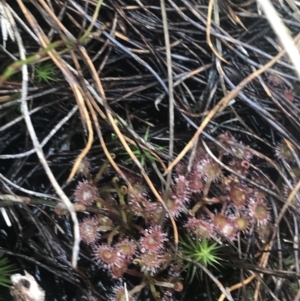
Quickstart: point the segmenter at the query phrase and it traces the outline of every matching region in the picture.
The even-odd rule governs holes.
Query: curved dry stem
[[[247,285],[248,284],[253,281],[256,277],[256,276],[253,272],[251,276],[250,276],[246,279],[241,282],[238,283],[228,288],[227,287],[227,291],[231,292],[240,288]],[[227,296],[223,293],[219,298],[218,301],[223,301],[226,297]]]
[[[208,11],[206,31],[206,39],[207,43],[217,58],[226,63],[229,64],[229,62],[224,59],[216,50],[214,46],[211,41],[211,37],[210,32],[211,28],[212,14],[214,3],[215,0],[210,0],[209,3],[208,7]]]

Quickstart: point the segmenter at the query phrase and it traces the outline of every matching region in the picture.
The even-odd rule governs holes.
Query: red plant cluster
[[[250,229],[262,231],[268,226],[271,216],[266,195],[258,188],[252,185],[247,180],[254,180],[251,161],[253,156],[250,148],[239,142],[226,131],[217,138],[222,148],[210,143],[198,146],[192,162],[185,161],[176,166],[170,192],[162,194],[165,201],[165,206],[155,200],[142,179],[136,175],[126,174],[131,185],[125,186],[116,177],[111,184],[92,184],[96,181],[83,181],[79,182],[74,193],[75,201],[86,206],[103,207],[117,213],[122,220],[134,229],[132,236],[125,232],[109,218],[96,215],[83,219],[80,225],[80,231],[82,242],[93,248],[93,258],[99,267],[105,269],[115,279],[124,277],[128,274],[136,276],[144,274],[147,279],[157,279],[162,272],[173,280],[169,282],[166,288],[160,286],[161,300],[169,300],[176,288],[174,283],[178,284],[182,267],[176,260],[176,256],[172,248],[173,239],[168,231],[168,219],[170,215],[175,218],[179,226],[181,236],[188,235],[198,239],[221,239],[234,241],[239,233],[247,235]],[[276,155],[282,159],[283,155],[289,163],[292,158],[287,148],[280,144],[276,150]],[[113,300],[124,300],[124,287],[115,287]],[[155,283],[166,283],[165,278]],[[129,295],[129,300],[133,300],[134,296]]]
[[[258,226],[265,225],[270,221],[271,217],[265,196],[255,187],[245,180],[241,180],[241,177],[251,180],[251,164],[252,154],[249,149],[226,132],[218,136],[218,139],[226,149],[219,149],[215,147],[210,155],[203,146],[199,146],[189,172],[180,165],[175,171],[182,173],[176,176],[173,186],[173,192],[172,199],[181,200],[181,206],[185,206],[189,203],[188,211],[190,216],[185,226],[190,234],[199,238],[199,239],[220,236],[229,240],[234,240],[239,232],[246,233],[250,226],[254,224]],[[223,161],[229,162],[228,167],[233,173],[224,172],[224,168],[222,168]],[[177,184],[180,176],[180,183],[185,183],[185,186]],[[186,198],[181,198],[184,193],[184,189]]]

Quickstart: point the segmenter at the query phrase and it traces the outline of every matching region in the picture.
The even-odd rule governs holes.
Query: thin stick
[[[164,36],[166,48],[167,70],[168,72],[168,78],[169,100],[169,133],[170,131],[169,138],[169,156],[171,161],[173,157],[174,147],[174,95],[173,80],[172,63],[170,43],[170,39],[168,27],[168,23],[166,9],[164,0],[160,0],[161,8],[162,20],[163,22]],[[170,188],[171,182],[171,178],[172,174],[170,169],[167,176],[166,187],[166,196]],[[169,167],[171,163],[169,160]]]

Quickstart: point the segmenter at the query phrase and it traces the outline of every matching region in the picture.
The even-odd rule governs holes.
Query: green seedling
[[[9,262],[8,258],[1,254],[0,257],[0,286],[10,287],[11,283],[10,277],[16,270],[15,266]]]
[[[35,79],[39,82],[37,83],[44,83],[42,82],[49,84],[52,82],[58,81],[57,80],[55,77],[56,70],[57,70],[55,65],[51,63],[43,63],[45,64],[40,64],[35,67],[34,72]]]
[[[180,240],[180,251],[181,257],[185,263],[183,270],[187,271],[187,278],[189,283],[193,282],[196,276],[201,281],[203,274],[203,270],[195,263],[198,263],[206,267],[215,267],[220,264],[221,259],[219,256],[219,252],[220,246],[216,243],[206,239],[198,240],[200,239],[194,239],[188,236],[184,240]]]
[[[132,151],[133,153],[139,161],[141,163],[142,167],[144,167],[146,166],[146,162],[147,160],[151,162],[156,161],[158,161],[156,157],[153,156],[150,152],[146,150],[142,150],[137,146],[132,146]],[[143,138],[144,140],[144,141],[148,142],[149,136],[150,127],[148,127],[145,134]],[[157,147],[156,150],[159,151],[163,150],[165,148],[163,147]],[[131,158],[130,158],[125,161],[131,161]]]
[[[142,151],[138,146],[132,144],[131,149],[133,153],[139,161],[141,163],[142,167],[145,167],[147,161],[153,162],[154,161],[158,161],[158,159],[152,155],[149,151],[143,149]],[[148,142],[150,128],[148,127],[145,134],[143,138],[144,140],[144,141]],[[157,147],[156,149],[157,151],[161,151],[165,148],[163,147]],[[125,160],[127,163],[132,161],[131,157]],[[124,155],[128,155],[127,153],[123,153]]]

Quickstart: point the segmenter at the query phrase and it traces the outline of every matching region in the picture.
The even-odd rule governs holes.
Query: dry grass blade
[[[160,0],[162,16],[163,25],[164,29],[164,36],[166,48],[166,55],[167,63],[168,77],[169,111],[169,129],[170,133],[169,140],[169,154],[170,158],[173,158],[174,146],[174,95],[172,67],[172,63],[170,43],[170,39],[168,25],[167,14],[164,0]],[[169,192],[171,183],[171,174],[172,170],[169,170],[169,172],[167,176],[166,188],[166,192]],[[170,161],[169,164],[171,163]]]
[[[294,66],[295,66],[298,77],[300,77],[300,54],[292,38],[288,33],[287,29],[276,11],[270,0],[257,0],[260,6],[264,12],[273,29],[276,33],[290,58]]]

